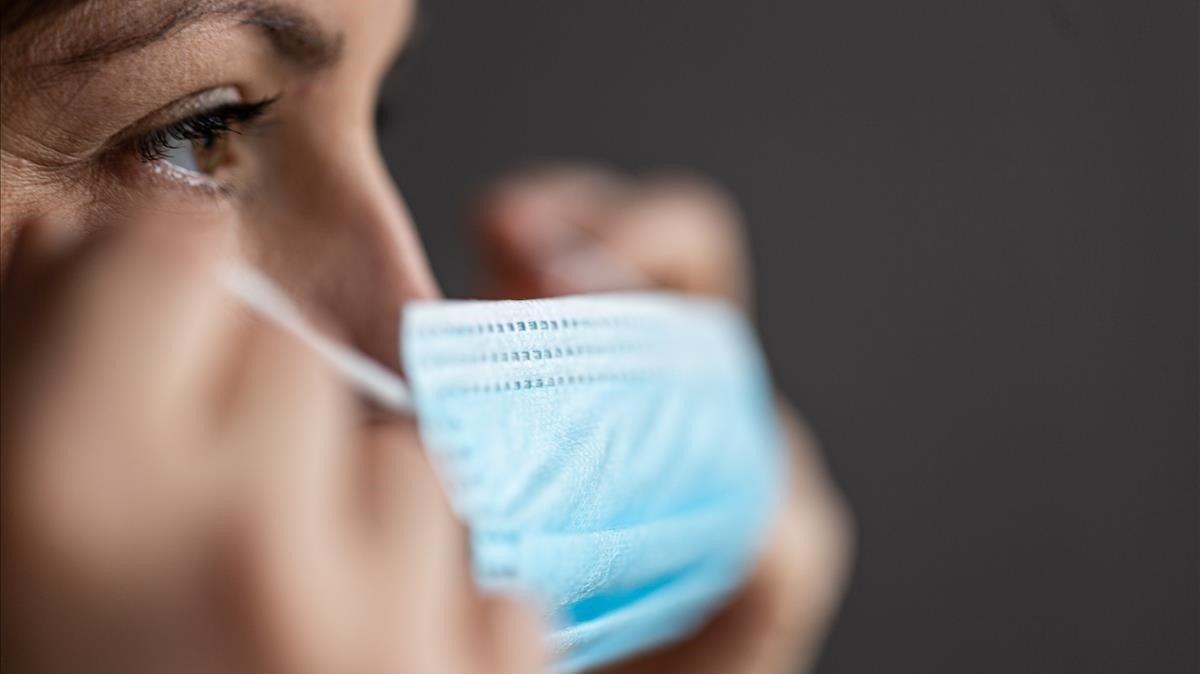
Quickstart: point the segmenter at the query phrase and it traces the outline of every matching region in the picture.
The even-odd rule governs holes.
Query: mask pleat
[[[534,595],[547,610],[561,671],[601,665],[686,635],[733,593],[747,573],[777,497],[782,472],[768,378],[753,333],[740,314],[721,304],[658,294],[632,294],[510,302],[444,302],[415,304],[406,309],[403,325],[403,354],[422,435],[456,510],[470,528],[474,574],[480,585],[491,590],[511,589]]]

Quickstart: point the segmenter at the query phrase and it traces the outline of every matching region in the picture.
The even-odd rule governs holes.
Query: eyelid
[[[173,140],[178,142],[223,137],[228,133],[240,134],[247,126],[258,122],[277,98],[269,98],[258,101],[221,104],[214,108],[204,110],[146,132],[134,138],[130,144],[144,161],[161,160],[160,151]]]
[[[142,118],[114,136],[109,143],[109,147],[123,147],[136,138],[187,118],[224,105],[242,103],[245,99],[237,87],[228,85],[208,89],[177,100]]]
[[[184,170],[162,160],[146,161],[138,155],[137,145],[150,135],[165,133],[174,136],[170,131],[198,118],[220,114],[222,108],[257,108],[253,119],[244,120],[245,124],[261,122],[261,114],[278,96],[249,102],[236,87],[226,86],[207,90],[178,100],[143,118],[112,138],[103,154],[104,162],[113,173],[130,186],[179,190],[222,200],[234,199],[247,187],[234,181]],[[237,119],[230,119],[231,124],[238,124]],[[242,110],[232,117],[246,112]]]

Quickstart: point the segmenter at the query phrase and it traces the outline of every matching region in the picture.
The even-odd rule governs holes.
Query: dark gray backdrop
[[[761,329],[780,383],[813,422],[859,518],[862,544],[851,590],[820,667],[821,672],[1197,672],[1197,304],[1197,3],[1161,0],[779,2],[460,0],[428,3],[426,39],[402,78],[388,86],[384,147],[448,293],[467,294],[472,263],[457,216],[469,190],[509,163],[535,157],[593,157],[627,169],[682,164],[708,172],[734,189],[748,216],[757,264]]]

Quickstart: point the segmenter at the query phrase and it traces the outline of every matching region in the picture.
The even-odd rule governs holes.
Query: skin
[[[273,276],[322,328],[397,369],[397,320],[404,301],[439,296],[411,221],[377,151],[372,122],[377,86],[408,39],[415,7],[400,0],[294,0],[287,5],[330,50],[274,42],[238,8],[193,20],[152,44],[83,62],[62,60],[87,39],[156,24],[170,3],[93,0],[6,36],[0,50],[0,260],[3,264],[2,480],[4,661],[24,671],[534,672],[543,666],[538,627],[529,610],[512,600],[482,597],[470,584],[465,534],[447,507],[410,423],[387,418],[358,399],[305,348],[231,305],[212,281],[221,258],[240,255]],[[629,177],[589,166],[550,163],[502,176],[478,198],[470,218],[489,264],[482,274],[489,295],[525,297],[653,285],[752,305],[740,215],[722,190],[694,176]],[[849,520],[806,431],[781,401],[796,456],[789,497],[758,567],[742,592],[698,636],[615,668],[614,672],[790,672],[813,661],[840,593],[849,550]],[[250,101],[278,95],[265,123],[230,139],[224,159],[210,175],[184,179],[130,153],[126,142],[171,121],[181,108],[216,88]]]

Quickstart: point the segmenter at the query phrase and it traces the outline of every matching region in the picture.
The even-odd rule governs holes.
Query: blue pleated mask
[[[462,301],[413,303],[405,309],[403,325],[403,359],[423,438],[458,514],[469,525],[475,578],[484,589],[530,595],[546,608],[558,670],[573,671],[609,663],[686,636],[726,600],[748,573],[779,494],[782,458],[768,378],[753,332],[739,312],[714,301],[647,293],[585,296],[543,300],[486,302]]]

